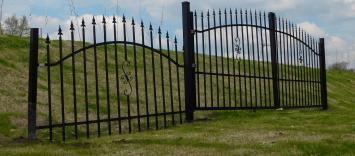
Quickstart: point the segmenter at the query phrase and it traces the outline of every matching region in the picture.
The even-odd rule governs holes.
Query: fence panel
[[[85,20],[82,21],[81,29],[83,37],[83,41],[75,41],[74,34],[75,29],[72,23],[70,27],[70,41],[63,41],[64,32],[60,27],[58,33],[58,40],[46,39],[46,63],[39,65],[38,68],[45,67],[48,72],[40,71],[38,78],[42,81],[47,81],[46,91],[42,90],[37,96],[41,99],[38,103],[48,103],[40,106],[40,110],[49,110],[45,112],[36,112],[41,115],[36,119],[41,121],[35,129],[49,129],[49,140],[65,140],[70,137],[79,138],[83,133],[87,137],[95,135],[118,133],[138,131],[146,129],[158,129],[183,122],[184,107],[183,68],[179,61],[183,59],[182,54],[178,52],[177,37],[171,39],[168,32],[163,34],[159,27],[157,33],[155,37],[153,27],[149,25],[149,30],[145,31],[143,22],[137,27],[134,19],[129,24],[123,16],[121,28],[122,34],[118,32],[118,22],[115,16],[109,24],[103,16],[102,23],[97,23],[95,18],[92,18],[91,29],[87,30]],[[113,40],[108,42],[108,34],[107,30],[109,25],[111,26]],[[88,32],[92,35],[92,44],[88,43],[86,39]],[[103,42],[98,42],[98,31],[102,31]],[[117,36],[122,36],[123,40],[119,41]],[[53,134],[61,133],[61,138],[55,138],[59,135]],[[42,78],[46,74],[46,79]]]
[[[246,10],[233,10],[229,10],[207,11],[207,14],[194,12],[194,31],[196,67],[196,95],[197,100],[196,104],[197,110],[264,109],[291,108],[322,107],[321,97],[320,62],[319,51],[317,41],[309,35],[289,21],[276,16],[275,13],[269,13]]]

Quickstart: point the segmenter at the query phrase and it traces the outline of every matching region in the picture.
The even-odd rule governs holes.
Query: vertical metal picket
[[[62,62],[63,56],[63,46],[62,35],[63,35],[61,27],[59,25],[58,34],[59,38],[58,42],[59,50],[60,68],[60,84],[61,106],[61,121],[62,137],[62,141],[65,141],[66,137],[65,136],[66,132],[65,115],[65,102],[64,87],[63,68],[63,60]]]
[[[72,78],[73,82],[72,86],[73,88],[73,98],[74,120],[75,126],[74,124],[75,134],[75,138],[78,139],[78,135],[77,118],[77,103],[76,86],[76,72],[75,59],[75,55],[72,56]],[[70,25],[71,39],[71,51],[73,55],[74,53],[75,49],[74,40],[74,31],[75,29],[72,21]]]
[[[46,45],[47,65],[47,74],[48,96],[48,117],[49,135],[49,140],[51,141],[53,140],[53,136],[52,117],[52,100],[51,96],[52,92],[51,83],[51,74],[50,57],[50,41],[48,33],[45,41]]]

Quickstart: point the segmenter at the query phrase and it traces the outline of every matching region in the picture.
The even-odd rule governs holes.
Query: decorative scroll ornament
[[[126,62],[125,60],[121,67],[123,72],[123,74],[121,76],[121,80],[123,84],[123,91],[124,95],[129,96],[130,96],[133,90],[131,83],[134,78],[131,72],[126,70],[128,69],[127,68],[130,64],[130,62],[126,60]]]
[[[235,58],[239,61],[241,60],[241,52],[240,41],[239,37],[235,37],[233,40],[234,45],[233,49],[234,49]]]
[[[305,64],[304,63],[304,60],[302,55],[301,53],[298,59],[298,63],[301,65]]]

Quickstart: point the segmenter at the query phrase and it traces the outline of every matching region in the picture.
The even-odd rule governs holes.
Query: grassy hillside
[[[148,131],[139,133],[118,135],[115,131],[113,136],[105,136],[101,138],[81,139],[77,141],[71,140],[64,143],[48,143],[45,139],[33,144],[29,144],[25,142],[27,118],[28,39],[21,39],[14,37],[0,37],[0,109],[0,155],[61,155],[65,154],[74,155],[135,155],[139,154],[156,155],[238,155],[355,155],[355,98],[355,74],[346,72],[334,71],[328,71],[328,77],[329,110],[325,111],[304,109],[300,110],[270,111],[231,111],[197,112],[197,121],[192,124],[186,124],[157,131]],[[46,112],[46,74],[43,68],[39,78],[39,111]],[[55,109],[59,109],[58,100],[58,69],[54,69],[53,73]],[[71,73],[70,58],[64,66],[67,72],[65,76],[68,93],[70,95]],[[41,62],[45,62],[43,41],[40,46]],[[53,61],[58,58],[56,44],[53,41]],[[101,75],[100,90],[105,91],[104,75]],[[65,42],[65,53],[69,53],[69,44]],[[99,72],[103,73],[103,63],[101,59]],[[44,120],[47,114],[43,113],[38,116]],[[132,48],[128,48],[131,52],[129,58],[133,57]],[[84,95],[80,94],[78,99],[82,101]],[[67,111],[72,113],[72,108],[67,107]],[[89,100],[94,100],[95,96],[89,96]],[[114,70],[114,66],[110,65],[110,70]],[[67,97],[66,101],[70,101],[72,97]],[[93,94],[95,90],[91,90],[89,94]],[[59,116],[55,116],[55,120],[59,120]],[[112,91],[115,85],[110,85]],[[179,55],[180,62],[183,56]],[[173,89],[177,87],[174,82]],[[141,63],[138,69],[142,69]],[[157,63],[160,58],[156,57]],[[102,52],[99,57],[103,57]],[[80,61],[82,56],[78,56]],[[149,92],[149,97],[153,93]],[[102,98],[106,98],[103,93]],[[81,105],[79,109],[84,109]],[[47,134],[42,134],[43,138]],[[165,84],[167,88],[169,84]]]

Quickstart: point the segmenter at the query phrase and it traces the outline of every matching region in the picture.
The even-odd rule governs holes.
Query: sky
[[[172,36],[176,35],[178,38],[182,38],[181,23],[181,4],[182,0],[87,0],[4,0],[2,21],[7,17],[13,15],[21,16],[24,15],[29,17],[31,27],[37,27],[42,28],[43,35],[48,33],[51,37],[56,37],[56,32],[59,25],[62,25],[65,38],[69,38],[69,25],[71,20],[74,20],[75,25],[80,26],[79,22],[83,17],[89,23],[94,15],[100,21],[104,14],[109,20],[114,15],[121,19],[123,14],[131,20],[133,16],[137,22],[143,20],[146,25],[151,22],[154,27],[161,26],[163,31],[169,31]],[[253,9],[269,12],[274,12],[279,16],[289,19],[301,27],[315,38],[324,37],[326,41],[326,57],[328,65],[338,61],[345,61],[350,62],[352,67],[355,67],[355,0],[246,0],[190,0],[192,10],[201,11],[216,9],[232,8]]]

